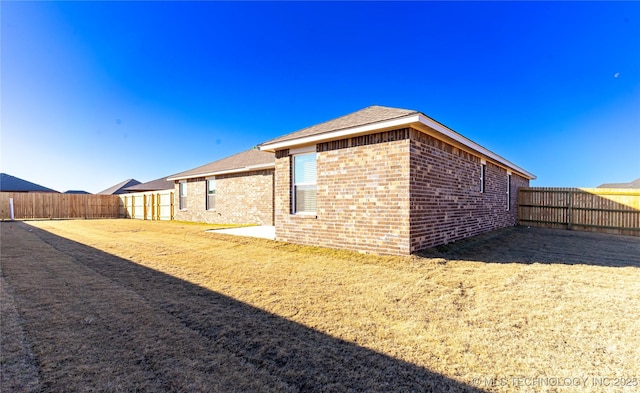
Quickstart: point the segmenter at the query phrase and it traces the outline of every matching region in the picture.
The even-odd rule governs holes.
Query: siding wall
[[[274,169],[233,174],[215,176],[216,186],[215,209],[206,210],[207,187],[205,178],[188,179],[187,184],[187,209],[179,209],[179,187],[177,182],[175,188],[175,219],[181,221],[187,221],[226,224],[250,224],[273,225],[274,209],[273,181]]]

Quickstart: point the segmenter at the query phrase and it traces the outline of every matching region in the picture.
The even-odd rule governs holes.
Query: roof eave
[[[289,140],[271,143],[265,143],[257,146],[260,150],[272,152],[297,146],[312,144],[330,140],[356,136],[362,134],[366,134],[372,131],[397,127],[405,125],[409,125],[418,121],[420,115],[416,113],[411,115],[389,120],[353,127],[327,132],[320,134],[303,137],[295,138]]]
[[[427,116],[420,114],[420,123],[434,130],[448,138],[470,149],[475,152],[500,164],[522,175],[530,180],[535,180],[536,176],[511,162],[487,149],[445,126],[432,119]]]
[[[514,164],[502,157],[496,154],[421,113],[411,114],[411,115],[395,119],[354,127],[333,131],[320,134],[271,143],[265,143],[257,146],[260,150],[272,152],[285,149],[339,139],[361,135],[369,133],[373,131],[380,131],[405,126],[414,126],[424,131],[424,126],[436,131],[439,135],[432,135],[441,138],[444,136],[447,140],[452,141],[474,154],[480,156],[485,157],[511,170],[520,174],[530,180],[537,179],[535,175]]]
[[[201,173],[179,176],[181,175],[172,176],[167,178],[167,181],[176,181],[190,179],[195,178],[212,176],[248,172],[256,170],[270,169],[275,168],[275,163],[270,163],[266,164],[259,164],[243,167],[220,171],[205,172]]]

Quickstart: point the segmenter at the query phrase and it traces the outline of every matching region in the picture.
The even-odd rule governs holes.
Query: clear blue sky
[[[253,3],[207,2],[1,2],[1,171],[61,191],[78,188],[95,193],[128,178],[147,181],[189,169],[250,148],[274,137],[375,104],[418,110],[538,176],[533,186],[593,187],[606,182],[626,182],[640,177],[640,2],[543,2],[516,3],[506,2],[308,2]]]

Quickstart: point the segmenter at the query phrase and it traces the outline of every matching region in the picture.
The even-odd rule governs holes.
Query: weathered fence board
[[[144,192],[124,194],[119,195],[121,202],[121,208],[120,217],[148,220],[174,220],[174,192],[171,190],[164,190],[162,191]]]
[[[519,188],[518,202],[518,219],[520,225],[536,226],[601,232],[626,235],[640,236],[640,190],[636,189],[567,188],[543,188]]]
[[[13,199],[14,213],[14,218],[18,220],[25,219],[66,219],[81,218],[85,219],[96,218],[118,218],[120,213],[120,200],[118,196],[112,195],[72,194],[46,193],[35,192],[31,193],[9,192],[0,192],[0,219],[5,220],[11,218],[10,205],[10,200]]]

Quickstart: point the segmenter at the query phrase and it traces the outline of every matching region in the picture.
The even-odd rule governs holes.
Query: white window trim
[[[480,193],[485,193],[486,191],[486,165],[487,167],[486,162],[485,160],[481,160],[480,177]]]
[[[216,209],[215,202],[213,207],[214,208],[210,207],[209,200],[209,185],[211,181],[213,181],[214,187],[214,198],[217,193],[217,187],[216,180],[215,176],[213,176],[205,179],[205,185],[206,189],[205,196],[206,200],[205,201],[205,206],[207,211],[215,211]]]
[[[510,171],[507,171],[507,175],[506,194],[506,210],[509,211],[511,206],[510,200],[511,196],[511,177],[512,175]]]
[[[291,214],[299,216],[317,216],[317,211],[307,211],[300,212],[296,211],[296,198],[295,194],[296,186],[315,185],[316,187],[316,198],[317,196],[317,154],[315,150],[315,145],[312,150],[310,147],[301,148],[296,150],[296,154],[291,154],[291,165],[292,169],[291,174]],[[316,154],[316,183],[295,183],[295,157],[298,156],[306,155],[309,154]]]
[[[184,211],[188,210],[187,209],[188,203],[188,198],[187,181],[185,180],[179,182],[178,199],[179,197],[179,210]],[[182,192],[184,189],[184,194],[185,202],[183,205],[183,197]]]

